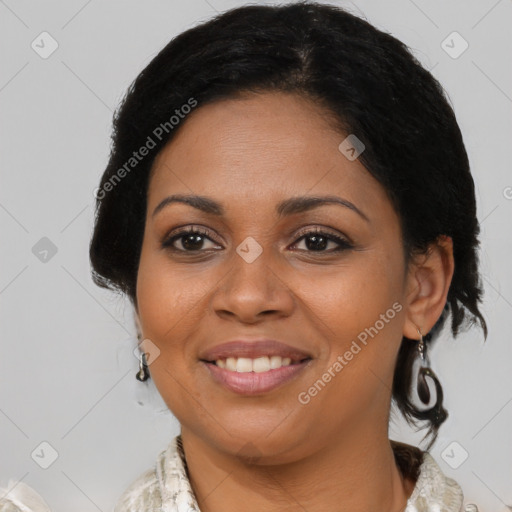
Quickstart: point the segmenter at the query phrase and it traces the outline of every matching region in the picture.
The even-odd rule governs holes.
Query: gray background
[[[53,511],[109,511],[128,484],[151,465],[179,428],[151,383],[147,387],[134,379],[138,363],[132,352],[136,342],[130,306],[122,297],[97,288],[90,279],[88,245],[93,223],[93,194],[108,159],[112,113],[130,83],[171,37],[220,11],[244,4],[229,0],[155,1],[84,0],[35,2],[0,0],[0,36],[3,50],[0,71],[1,136],[0,249],[1,358],[0,366],[0,487],[22,479],[44,496]],[[467,502],[476,502],[484,512],[504,512],[512,501],[512,389],[511,368],[512,284],[510,264],[512,196],[510,164],[512,89],[510,58],[512,51],[511,21],[512,5],[509,0],[455,1],[399,0],[391,2],[368,1],[338,3],[404,41],[443,84],[452,102],[464,136],[476,183],[478,208],[482,229],[481,267],[485,286],[484,314],[491,330],[486,343],[478,328],[452,339],[446,328],[432,355],[433,367],[443,383],[449,416],[432,451],[444,472],[461,483]],[[467,50],[455,59],[447,53],[441,43],[455,30],[470,44]],[[399,417],[392,424],[391,437],[418,445],[424,432],[413,433]],[[40,34],[45,30],[58,42],[58,49],[45,60],[31,48],[32,41],[42,46]],[[452,53],[461,51],[461,41],[448,38]],[[39,466],[50,463],[53,449],[59,456],[46,470]]]

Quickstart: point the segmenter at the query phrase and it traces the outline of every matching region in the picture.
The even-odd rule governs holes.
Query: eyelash
[[[298,237],[293,245],[297,244],[300,241],[308,236],[319,235],[326,238],[330,241],[333,241],[340,245],[336,249],[327,251],[299,250],[311,253],[329,254],[351,249],[354,247],[350,242],[343,238],[333,234],[320,228],[315,228],[311,229],[302,229],[296,236]],[[204,236],[214,243],[216,243],[209,235],[210,233],[203,228],[194,227],[190,227],[177,232],[169,237],[165,238],[162,244],[162,248],[170,250],[174,252],[189,253],[207,252],[201,249],[192,251],[183,250],[173,247],[174,242],[179,239],[191,234]]]

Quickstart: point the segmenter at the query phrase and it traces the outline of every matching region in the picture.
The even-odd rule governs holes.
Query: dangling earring
[[[430,361],[427,352],[425,343],[421,331],[417,329],[420,336],[418,347],[418,355],[419,363],[416,378],[416,388],[418,397],[424,405],[428,405],[431,400],[431,393],[426,378],[429,377],[434,383],[436,395],[434,405],[428,407],[422,411],[417,411],[415,416],[421,419],[428,420],[431,422],[429,433],[436,432],[436,429],[448,418],[448,413],[443,406],[443,392],[442,387],[437,377],[430,367]],[[431,447],[437,435],[434,433],[434,437],[428,446],[427,451]]]
[[[148,368],[146,361],[145,353],[143,352],[142,351],[139,357],[139,370],[136,375],[136,379],[142,382],[148,380],[150,376]]]
[[[429,360],[426,354],[426,346],[423,340],[423,336],[420,330],[418,328],[417,330],[420,336],[420,339],[418,345],[418,351],[420,362],[420,366],[417,377],[417,383],[416,385],[417,393],[420,399],[425,405],[429,404],[430,400],[430,391],[428,385],[426,381],[426,376],[430,376],[435,378],[431,369],[430,370],[430,365]]]
[[[443,394],[441,386],[437,377],[430,366],[430,360],[427,354],[427,348],[422,335],[421,331],[417,328],[420,338],[418,345],[419,363],[419,369],[417,375],[417,379],[416,388],[418,396],[422,403],[426,405],[430,403],[431,397],[430,389],[427,382],[426,377],[430,377],[433,381],[436,389],[436,402],[431,408],[435,416],[439,419],[447,417],[447,412],[442,408]]]
[[[144,351],[142,350],[139,355],[139,370],[136,374],[136,379],[142,382],[147,381],[150,377],[147,362]],[[142,335],[139,329],[139,325],[137,321],[137,338],[140,346],[142,339]]]

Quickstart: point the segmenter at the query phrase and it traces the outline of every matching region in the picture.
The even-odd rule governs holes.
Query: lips
[[[247,372],[241,373],[218,367],[215,363],[201,362],[207,372],[215,383],[219,384],[225,389],[236,394],[241,395],[254,396],[269,393],[279,388],[292,380],[300,377],[312,363],[311,359],[298,363],[292,364],[260,373],[252,372]]]
[[[220,359],[224,360],[228,358],[247,358],[254,359],[266,356],[270,357],[274,356],[278,356],[291,359],[292,364],[313,358],[311,354],[305,351],[279,341],[270,339],[261,339],[257,340],[234,340],[226,342],[205,350],[199,354],[199,359],[206,362],[214,362]]]
[[[200,353],[200,362],[214,382],[236,394],[253,396],[270,392],[301,375],[312,363],[312,354],[306,351],[276,340],[267,339],[247,340],[229,341],[204,350]]]

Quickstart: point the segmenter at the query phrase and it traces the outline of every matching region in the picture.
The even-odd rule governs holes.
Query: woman
[[[285,6],[245,6],[227,12],[176,37],[146,67],[131,86],[115,118],[112,153],[97,192],[97,218],[89,252],[96,284],[124,292],[134,305],[142,342],[138,380],[153,379],[166,404],[180,422],[181,432],[159,456],[155,465],[133,482],[119,500],[115,511],[165,510],[179,512],[372,510],[417,512],[478,510],[465,502],[460,484],[444,475],[429,451],[446,416],[441,385],[430,365],[428,350],[450,314],[452,334],[477,321],[487,336],[486,323],[478,307],[482,294],[478,271],[478,226],[473,182],[460,130],[440,85],[400,41],[340,8],[312,3],[297,3]],[[409,423],[428,426],[429,445],[424,450],[387,438],[391,403],[395,403]]]

